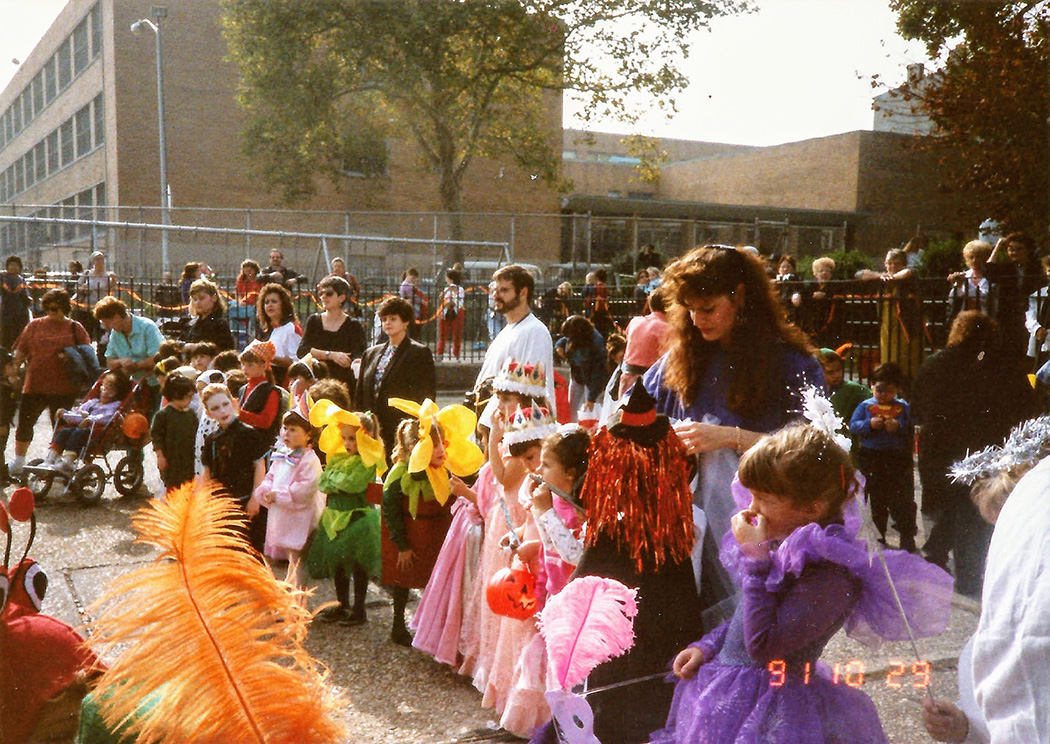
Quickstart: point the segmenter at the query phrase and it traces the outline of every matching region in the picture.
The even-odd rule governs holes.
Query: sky
[[[904,41],[896,34],[894,18],[886,0],[757,0],[758,12],[713,20],[709,31],[698,34],[683,68],[691,81],[689,88],[678,96],[678,114],[669,122],[661,114],[645,118],[640,131],[648,135],[754,145],[769,145],[872,127],[871,97],[886,88],[871,89],[871,76],[877,74],[892,86],[904,81],[906,64],[926,61],[922,44]],[[0,0],[0,90],[18,69],[11,59],[23,60],[65,4],[66,0]],[[592,126],[601,131],[627,132],[613,122]],[[565,126],[574,126],[572,105],[567,102]]]

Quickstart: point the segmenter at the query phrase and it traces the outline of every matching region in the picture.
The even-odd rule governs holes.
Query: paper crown
[[[507,358],[502,365],[493,382],[492,389],[497,392],[513,392],[523,394],[536,399],[545,398],[547,394],[545,373],[542,363],[521,363],[513,358]]]
[[[524,409],[518,408],[508,425],[504,437],[504,442],[508,445],[541,440],[550,434],[558,431],[558,423],[545,407],[534,406]]]

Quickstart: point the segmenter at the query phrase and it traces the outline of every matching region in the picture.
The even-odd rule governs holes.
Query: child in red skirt
[[[394,465],[385,479],[382,510],[382,575],[384,584],[392,587],[394,607],[391,640],[400,645],[411,646],[412,638],[405,621],[405,610],[410,588],[425,588],[451,522],[450,495],[465,495],[467,488],[459,479],[450,479],[450,473],[462,477],[475,473],[484,461],[482,452],[467,439],[476,425],[476,416],[464,406],[452,405],[438,411],[436,404],[428,399],[421,404],[392,397],[389,404],[414,416],[398,425],[392,458]]]

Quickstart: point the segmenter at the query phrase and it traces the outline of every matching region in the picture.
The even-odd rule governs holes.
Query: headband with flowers
[[[426,472],[436,498],[443,506],[447,501],[451,492],[449,472],[461,477],[475,473],[484,463],[484,456],[479,447],[468,439],[476,427],[477,419],[475,414],[463,405],[453,404],[439,410],[436,403],[427,397],[422,404],[400,398],[389,398],[388,405],[417,418],[419,426],[419,438],[411,453],[408,466],[409,473]],[[434,446],[429,433],[435,421],[439,424],[444,435],[444,445],[446,453],[445,465],[434,469],[430,465]]]
[[[346,452],[340,427],[342,425],[349,425],[357,427],[356,436],[358,451],[363,463],[367,467],[375,466],[377,473],[381,474],[387,469],[382,443],[370,436],[357,414],[344,410],[330,400],[324,399],[311,406],[309,414],[309,423],[315,427],[324,427],[318,439],[318,447],[329,457]]]

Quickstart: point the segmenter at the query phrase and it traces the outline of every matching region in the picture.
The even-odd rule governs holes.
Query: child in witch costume
[[[312,579],[333,578],[338,605],[324,609],[318,615],[318,619],[348,626],[360,625],[366,622],[365,602],[369,578],[379,578],[381,569],[380,539],[381,525],[379,513],[368,500],[367,490],[387,468],[377,419],[369,413],[356,413],[345,410],[330,400],[320,400],[310,408],[310,420],[313,425],[324,427],[318,443],[326,457],[326,466],[319,485],[321,491],[327,494],[327,504],[321,516],[320,527],[313,540],[307,563]],[[349,582],[352,575],[354,584],[354,602],[352,611],[349,604]]]
[[[941,569],[903,551],[883,551],[875,560],[865,541],[856,539],[858,524],[844,508],[860,489],[847,449],[814,425],[792,425],[759,441],[741,459],[738,474],[741,486],[750,490],[750,504],[732,518],[732,538],[724,540],[721,559],[743,590],[733,617],[676,655],[672,669],[679,680],[665,728],[652,734],[650,741],[659,744],[881,744],[887,741],[873,703],[861,690],[833,682],[817,671],[817,660],[828,641],[843,627],[852,638],[875,647],[882,641],[939,634],[949,621],[952,579]]]
[[[589,677],[589,687],[600,687],[664,672],[669,658],[695,635],[702,614],[690,556],[693,546],[692,493],[689,487],[690,466],[685,450],[666,417],[656,413],[655,402],[642,385],[636,385],[592,441],[580,500],[587,510],[585,548],[574,577],[595,575],[615,580],[638,591],[638,614],[635,620],[635,645],[627,654],[598,666]],[[646,742],[647,734],[662,723],[673,693],[660,678],[614,688],[588,697],[594,711],[594,733],[602,744]],[[533,741],[555,741],[553,727],[538,730]]]
[[[483,463],[484,456],[478,447],[468,440],[476,425],[476,415],[465,406],[454,404],[439,410],[433,400],[427,399],[421,404],[398,398],[390,398],[389,405],[414,417],[405,420],[398,426],[393,459],[395,463],[385,480],[383,496],[382,582],[393,588],[394,613],[391,640],[400,645],[410,646],[413,639],[404,620],[409,588],[425,588],[451,522],[449,499],[454,490],[449,473],[462,477],[476,473]],[[462,482],[457,480],[455,486],[458,491]]]
[[[254,517],[263,505],[269,510],[264,551],[269,558],[289,561],[285,580],[299,590],[306,589],[301,552],[319,521],[324,504],[318,485],[322,470],[320,461],[310,445],[315,434],[306,410],[287,411],[282,418],[282,428],[279,442],[271,453],[269,469],[261,484],[255,488],[247,510],[249,517]]]

